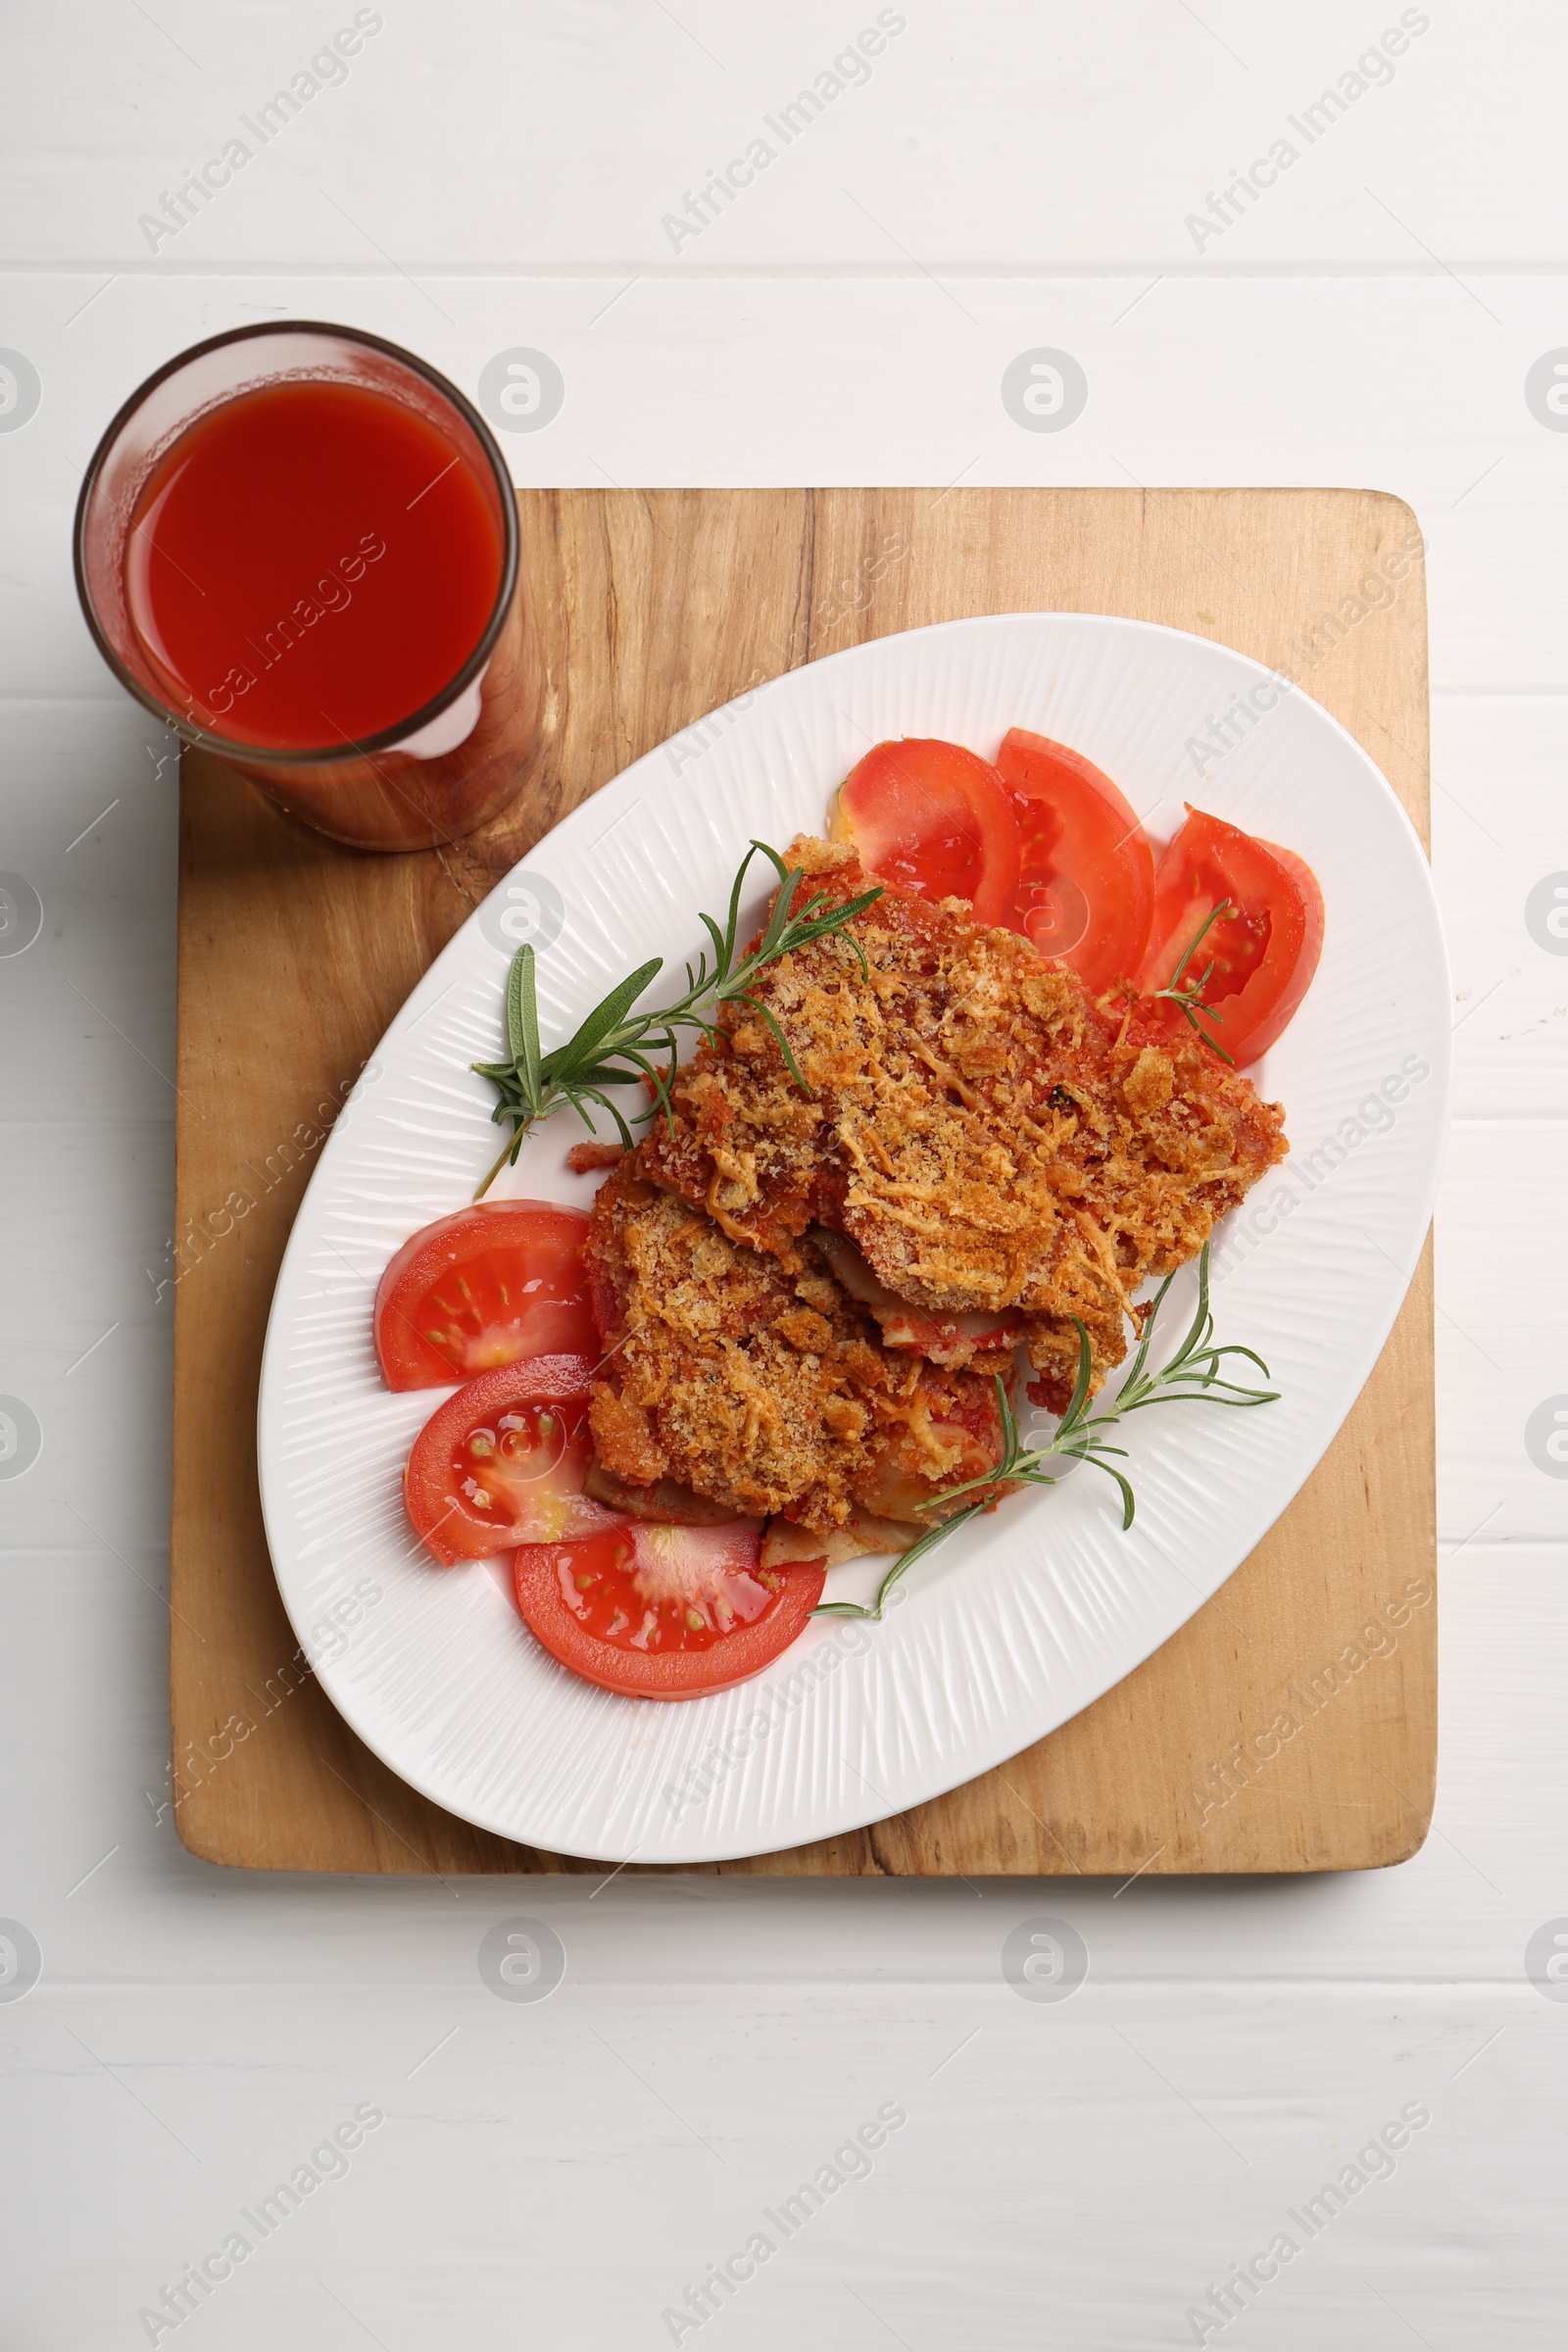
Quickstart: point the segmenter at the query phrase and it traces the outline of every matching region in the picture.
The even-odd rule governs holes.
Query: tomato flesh
[[[727,1688],[758,1673],[800,1635],[819,1597],[826,1569],[819,1559],[768,1571],[760,1568],[760,1523],[751,1519],[713,1527],[662,1526],[629,1520],[574,1542],[518,1546],[514,1567],[516,1605],[533,1634],[559,1661],[600,1688],[634,1695],[681,1699]]]
[[[383,1376],[394,1391],[452,1384],[532,1355],[598,1353],[581,1256],[587,1215],[560,1204],[514,1200],[474,1205],[435,1221],[413,1236],[393,1257],[380,1280],[374,1309],[374,1339]]]
[[[965,748],[936,739],[902,739],[878,744],[859,761],[838,791],[830,822],[831,838],[854,844],[868,874],[935,901],[951,896],[970,901],[979,921],[1003,925],[1011,921],[1018,881],[1018,834],[1010,798],[995,767]]]
[[[1021,1310],[962,1311],[942,1315],[911,1304],[881,1282],[858,1246],[845,1235],[817,1226],[810,1235],[843,1289],[868,1308],[881,1329],[884,1346],[920,1354],[939,1364],[966,1364],[972,1356],[987,1354],[1008,1355],[1016,1348],[1023,1321]]]
[[[1189,806],[1188,818],[1159,862],[1150,942],[1138,985],[1147,994],[1169,986],[1183,956],[1215,908],[1227,901],[1232,910],[1209,926],[1182,975],[1182,986],[1204,979],[1200,998],[1219,1017],[1200,1022],[1201,1032],[1242,1066],[1257,1059],[1279,1038],[1306,993],[1318,963],[1324,933],[1323,896],[1311,869],[1296,856]],[[1166,998],[1156,1007],[1166,1027],[1185,1024],[1182,1009]]]
[[[541,1544],[579,1539],[617,1525],[620,1516],[584,1494],[584,1481],[593,1450],[586,1413],[593,1366],[586,1356],[551,1355],[505,1366],[467,1384],[436,1409],[415,1442],[405,1473],[405,1497],[412,1525],[440,1564],[504,1552],[525,1543]]]
[[[1154,901],[1153,851],[1135,812],[1113,781],[1077,751],[1017,727],[1005,736],[998,757],[998,771],[1010,794],[1020,835],[1020,876],[1010,922],[1046,956],[1073,968],[1097,997],[1120,979],[1136,976],[1145,956]]]

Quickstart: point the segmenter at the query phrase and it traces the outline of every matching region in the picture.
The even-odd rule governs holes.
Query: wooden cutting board
[[[544,737],[526,789],[509,815],[452,849],[390,858],[342,850],[290,822],[249,786],[199,754],[184,760],[180,853],[172,1696],[174,1816],[186,1847],[212,1862],[273,1870],[447,1874],[600,1870],[504,1841],[439,1810],[383,1767],[344,1725],[304,1664],[275,1589],[256,1492],[255,1426],[260,1353],[277,1267],[322,1132],[419,973],[497,880],[550,827],[627,763],[726,700],[803,662],[898,630],[966,614],[1071,609],[1163,621],[1287,668],[1364,744],[1428,837],[1428,733],[1425,587],[1418,528],[1400,501],[1355,490],[835,489],[519,492],[523,549],[550,669]],[[1435,1489],[1430,1245],[1393,1336],[1335,1444],[1282,1519],[1214,1598],[1123,1684],[1037,1745],[951,1794],[863,1831],[718,1869],[799,1875],[1289,1872],[1389,1865],[1417,1850],[1431,1815],[1436,1764]]]

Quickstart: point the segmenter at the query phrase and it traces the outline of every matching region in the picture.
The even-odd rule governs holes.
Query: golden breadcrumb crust
[[[1000,1416],[991,1380],[884,1348],[875,1321],[841,1289],[808,1240],[773,1255],[737,1243],[685,1200],[639,1177],[635,1154],[607,1179],[596,1200],[585,1250],[595,1312],[608,1354],[589,1408],[598,1458],[612,1477],[642,1489],[670,1478],[743,1516],[781,1513],[816,1529],[843,1527],[856,1510],[909,1521],[921,1500],[992,1467],[1001,1453]]]
[[[769,966],[754,989],[787,1039],[806,1087],[794,1083],[769,1025],[743,1007],[726,1007],[719,1033],[675,1077],[672,1125],[659,1118],[638,1154],[641,1172],[704,1209],[731,1242],[736,1280],[764,1282],[766,1261],[788,1265],[812,1222],[850,1235],[883,1284],[918,1307],[951,1313],[1021,1309],[1038,1400],[1063,1408],[1077,1367],[1077,1319],[1090,1334],[1095,1385],[1122,1356],[1136,1289],[1197,1255],[1219,1218],[1286,1152],[1281,1109],[1156,1008],[1095,1003],[1073,973],[1044,962],[1027,939],[976,923],[965,902],[931,903],[895,886],[850,927]],[[802,837],[788,857],[829,900],[844,902],[868,885],[853,850]]]

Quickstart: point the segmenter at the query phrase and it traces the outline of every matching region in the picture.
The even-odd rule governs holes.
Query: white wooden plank
[[[1311,268],[1477,271],[1558,262],[1558,223],[1521,159],[1554,152],[1565,28],[1544,0],[1509,0],[1484,13],[1424,8],[1302,15],[1215,0],[1196,12],[1159,0],[1126,0],[1113,11],[1048,12],[1006,0],[979,12],[809,0],[781,16],[716,0],[687,0],[675,13],[643,0],[456,11],[422,0],[385,11],[290,5],[221,25],[191,0],[169,0],[153,14],[94,4],[29,14],[13,28],[3,204],[12,255],[33,268],[75,260],[111,269],[372,268],[383,251],[404,267],[711,271],[1252,271]],[[340,69],[330,58],[333,33],[380,20]],[[173,206],[183,175],[218,159],[207,193]],[[1194,226],[1244,172],[1255,181],[1215,208],[1220,225]],[[692,207],[719,171],[734,184]],[[162,214],[178,233],[142,226]]]
[[[1568,836],[1562,828],[1564,751],[1568,705],[1554,697],[1443,697],[1434,707],[1434,865],[1454,969],[1457,1039],[1456,1110],[1468,1119],[1568,1116]]]
[[[1460,1540],[1480,1528],[1491,1542],[1568,1537],[1568,1467],[1551,1401],[1560,1395],[1568,1416],[1568,1376],[1561,1343],[1568,1303],[1568,1265],[1561,1246],[1567,1127],[1560,1117],[1455,1125],[1438,1213],[1438,1298],[1437,1334],[1440,1524],[1446,1536]]]
[[[224,2346],[348,2345],[360,2328],[378,2343],[561,2343],[690,2342],[662,2316],[760,2231],[772,2252],[710,2315],[715,2339],[770,2348],[811,2339],[857,2352],[888,2332],[907,2346],[1039,2344],[1042,2311],[1083,2352],[1194,2341],[1185,2313],[1282,2231],[1297,2253],[1259,2295],[1258,2341],[1388,2352],[1392,2309],[1434,2344],[1484,2344],[1505,2265],[1510,2336],[1544,2348],[1564,2287],[1562,2241],[1546,2200],[1557,2130],[1541,2077],[1553,2071],[1557,2019],[1532,1989],[1132,1988],[1093,1980],[1061,2006],[1025,2005],[1000,1983],[887,1987],[874,2009],[732,1985],[721,2002],[703,1992],[565,1986],[538,2009],[503,2006],[466,1970],[442,1987],[321,1991],[257,1985],[246,1999],[123,1991],[111,2006],[42,1989],[6,2027],[16,2063],[13,2137],[52,2187],[14,2255],[7,2299],[19,2341],[72,2352],[84,2340],[135,2340],[136,2312],[237,2230],[251,2250],[198,2324]],[[368,2127],[342,2169],[320,2154],[321,2184],[258,2225],[258,2206],[357,2112]],[[1393,2163],[1366,2154],[1343,2213],[1324,2200],[1314,2234],[1302,2207],[1391,2125]],[[780,2208],[826,2166],[845,2177],[820,2207]],[[879,2112],[889,2128],[863,2170],[847,2148]],[[72,2260],[83,2208],[95,2213],[92,2264]],[[61,2099],[80,2121],[69,2156],[54,2134]]]
[[[173,742],[131,699],[116,692],[104,701],[9,700],[0,704],[0,806],[4,828],[3,865],[30,892],[25,919],[37,926],[32,943],[0,958],[7,1031],[5,1111],[8,1125],[80,1119],[101,1130],[102,1168],[117,1164],[116,1137],[126,1120],[172,1126],[174,1102],[173,924],[177,852],[177,759]],[[35,1165],[31,1147],[13,1138],[24,1169]]]

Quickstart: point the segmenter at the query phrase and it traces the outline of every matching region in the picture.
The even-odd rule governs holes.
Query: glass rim
[[[511,608],[519,573],[520,536],[514,492],[501,447],[474,404],[437,368],[407,348],[371,332],[336,322],[313,319],[276,319],[232,328],[183,349],[144,378],[121,406],[102,434],[87,467],[77,501],[73,533],[74,569],[79,605],[96,647],[118,680],[145,708],[187,742],[226,760],[270,767],[335,766],[392,749],[439,718],[472,686],[487,664]],[[494,473],[502,510],[504,541],[502,574],[494,607],[475,646],[452,680],[416,711],[374,734],[319,749],[260,747],[205,728],[148,690],[127,668],[105,632],[86,580],[85,546],[88,510],[105,466],[122,432],[154,390],[191,362],[224,346],[285,334],[319,335],[368,347],[418,374],[457,411],[473,432]]]

